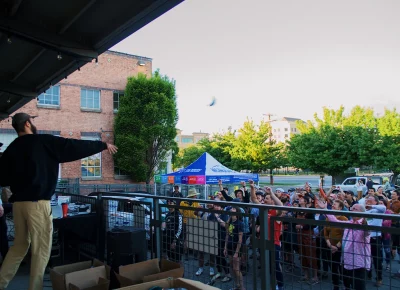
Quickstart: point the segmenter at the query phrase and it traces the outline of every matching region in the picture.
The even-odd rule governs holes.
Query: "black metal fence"
[[[344,211],[331,211],[291,207],[283,207],[202,200],[168,198],[169,202],[162,196],[108,192],[99,192],[90,197],[84,197],[71,194],[73,200],[92,203],[98,218],[98,240],[96,244],[95,257],[104,260],[110,260],[109,232],[119,228],[144,230],[147,247],[145,259],[163,257],[180,263],[184,266],[186,278],[197,280],[222,289],[298,289],[400,289],[400,238],[400,215],[373,214]],[[379,220],[391,221],[391,226],[373,226],[382,224]],[[132,240],[125,242],[135,248],[139,241]]]

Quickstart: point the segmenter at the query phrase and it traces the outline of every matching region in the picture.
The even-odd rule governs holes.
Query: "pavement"
[[[328,277],[320,280],[321,282],[316,285],[311,285],[299,282],[301,275],[299,258],[296,253],[295,258],[296,267],[292,271],[283,273],[284,277],[285,289],[291,289],[295,290],[306,289],[310,289],[314,290],[318,289],[325,290],[332,289],[331,276],[328,272]],[[265,269],[258,269],[259,261],[253,260],[253,256],[250,249],[249,256],[249,270],[246,276],[244,276],[244,282],[247,290],[261,289],[261,276],[266,274]],[[209,274],[209,266],[205,266],[203,274],[199,276],[194,275],[198,269],[198,261],[193,254],[188,256],[188,260],[183,259],[183,264],[185,268],[185,272],[184,277],[190,279],[202,282],[206,284],[210,282],[211,278]],[[391,277],[393,274],[400,270],[400,261],[397,255],[395,259],[391,261],[391,271],[385,271],[386,265],[384,261],[383,274],[383,285],[378,290],[400,290],[400,279]],[[11,282],[7,290],[24,290],[28,289],[30,264],[26,263],[20,267],[16,276]],[[216,280],[213,286],[223,290],[234,288],[233,281],[222,283],[222,278]],[[47,273],[44,280],[44,289],[52,290],[50,279]],[[367,289],[378,289],[378,288],[374,286],[375,280],[367,280]],[[208,255],[205,255],[205,261],[209,260]],[[375,273],[373,271],[373,277],[375,277]],[[254,275],[256,275],[256,279],[254,279]],[[343,285],[341,289],[344,289]]]

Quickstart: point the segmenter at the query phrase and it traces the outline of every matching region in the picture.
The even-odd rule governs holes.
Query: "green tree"
[[[200,146],[194,145],[180,150],[173,165],[174,169],[185,167],[186,167],[192,163],[196,160],[205,152]]]
[[[143,74],[133,77],[128,78],[124,96],[120,97],[120,106],[115,121],[114,129],[116,145],[120,148],[115,157],[116,165],[121,169],[131,174],[131,177],[136,181],[149,183],[154,175],[154,170],[165,158],[169,151],[175,147],[176,127],[178,117],[175,90],[175,82],[156,71],[153,76],[149,77]]]
[[[379,133],[379,137],[375,143],[375,154],[373,155],[376,167],[381,168],[385,168],[393,172],[395,179],[400,173],[400,115],[395,109],[391,110],[386,109],[384,115],[377,119],[377,129]]]
[[[270,123],[262,121],[258,126],[251,120],[247,120],[239,130],[236,138],[231,146],[229,151],[233,159],[242,161],[242,169],[249,169],[256,172],[264,171],[268,170],[270,173],[270,183],[273,184],[273,170],[284,165],[285,165],[284,150],[284,143],[278,143],[272,139],[271,128]]]

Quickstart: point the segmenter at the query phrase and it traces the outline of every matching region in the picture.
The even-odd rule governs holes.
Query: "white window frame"
[[[91,156],[81,159],[80,174],[83,179],[90,179],[94,178],[94,179],[98,178],[102,178],[102,153],[100,152]],[[89,158],[97,155],[98,155],[100,160],[100,165],[98,166],[88,166],[90,165],[85,166],[82,164],[83,160],[85,160],[89,161]],[[92,175],[94,176],[83,176],[82,173],[82,168],[84,167],[89,171],[88,169],[91,168],[100,168],[100,175],[98,176]],[[97,141],[101,138],[97,137],[82,136],[81,139],[84,140],[90,140]]]
[[[60,96],[61,94],[60,85],[56,85],[51,87],[44,93],[43,93],[38,96],[38,105],[41,106],[56,107],[60,107]],[[58,104],[52,104],[52,102],[49,104],[47,103],[42,103],[41,100],[45,101],[47,97],[51,99],[51,102],[53,99],[54,97],[58,97]],[[48,91],[55,89],[53,88],[58,88],[58,95],[51,93]]]
[[[100,90],[84,88],[81,88],[80,99],[80,105],[82,109],[91,110],[101,110],[101,92]],[[85,97],[86,99],[87,97],[87,92],[91,91],[92,92],[98,92],[99,98],[99,107],[97,108],[94,107],[94,94],[93,96],[92,107],[88,107],[88,103],[87,99],[85,101],[86,106],[83,106],[82,103],[82,94],[85,90]]]
[[[114,91],[113,94],[113,110],[114,112],[118,112],[120,103],[120,99],[121,95],[124,95],[124,92],[122,91]],[[119,101],[115,102],[114,98],[114,94],[117,94],[118,96],[118,100]],[[118,106],[117,110],[115,107],[114,109],[114,104],[117,103],[118,104],[117,108]]]

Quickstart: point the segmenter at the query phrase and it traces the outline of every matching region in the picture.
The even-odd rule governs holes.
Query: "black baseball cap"
[[[38,116],[32,116],[26,113],[18,113],[13,116],[12,117],[12,126],[14,126],[18,124],[24,123],[29,120],[32,119],[36,118]]]

